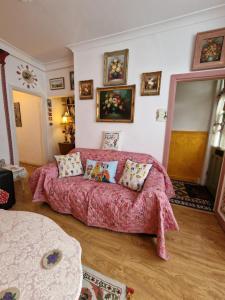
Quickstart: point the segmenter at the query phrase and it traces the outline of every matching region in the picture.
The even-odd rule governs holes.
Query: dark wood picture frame
[[[80,100],[94,99],[93,98],[93,80],[82,80],[84,81],[79,81],[79,92]]]

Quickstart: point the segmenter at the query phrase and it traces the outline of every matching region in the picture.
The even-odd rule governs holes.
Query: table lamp
[[[66,111],[62,117],[62,123],[61,123],[64,127],[63,134],[64,132],[65,143],[69,143],[68,139],[68,135],[70,135],[70,142],[73,143],[74,143],[74,132],[75,134],[74,125],[74,120],[72,116],[70,115],[68,111]]]

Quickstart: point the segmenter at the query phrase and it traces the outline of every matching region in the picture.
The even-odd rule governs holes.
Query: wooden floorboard
[[[213,213],[207,213],[185,207],[173,205],[173,209],[180,228],[180,232],[169,232],[166,236],[166,244],[171,257],[169,261],[164,261],[156,255],[156,248],[154,239],[146,235],[142,235],[118,233],[96,228],[86,226],[69,215],[64,215],[54,212],[47,204],[35,204],[31,202],[32,197],[28,187],[23,191],[19,182],[16,182],[16,205],[12,208],[15,210],[21,210],[30,211],[42,214],[52,219],[57,223],[69,234],[74,237],[80,242],[82,249],[82,263],[106,275],[124,283],[134,288],[135,292],[133,300],[160,300],[169,299],[174,300],[186,299],[188,300],[225,299],[225,236],[216,219]]]

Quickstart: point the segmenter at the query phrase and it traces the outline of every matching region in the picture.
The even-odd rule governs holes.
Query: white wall
[[[46,111],[47,109],[45,103],[47,97],[46,88],[46,76],[42,65],[37,65],[35,61],[32,65],[32,61],[29,63],[14,56],[10,55],[6,59],[6,63],[5,67],[6,75],[7,93],[9,110],[10,116],[10,122],[12,133],[13,150],[15,163],[18,164],[19,160],[16,135],[16,129],[14,117],[13,96],[13,89],[30,93],[32,93],[37,96],[41,97],[42,120],[43,128],[43,139],[45,149],[44,150],[44,160],[46,163],[47,159],[48,148],[47,139],[47,128],[43,125],[47,124],[47,116]],[[17,72],[18,70],[18,66],[22,65],[25,67],[27,64],[31,70],[32,69],[36,75],[38,80],[36,85],[33,89],[33,87],[29,88],[25,85],[23,85],[23,81],[19,79]],[[9,152],[8,147],[5,151],[5,156]],[[8,132],[4,131],[4,135],[7,139],[7,133]],[[26,59],[30,62],[29,58]]]
[[[43,128],[44,154],[44,161],[51,160],[54,150],[51,143],[51,136],[52,132],[51,128],[48,124],[47,107],[47,98],[53,96],[70,96],[74,94],[74,91],[70,90],[69,77],[69,73],[73,68],[73,58],[71,64],[71,57],[69,60],[51,63],[44,65],[40,63],[14,47],[7,44],[0,43],[0,48],[3,49],[12,54],[7,57],[5,66],[8,102],[10,115],[10,122],[12,131],[13,149],[15,163],[19,163],[19,158],[16,140],[16,130],[13,107],[13,97],[12,93],[13,89],[34,94],[41,97],[41,112]],[[9,154],[8,141],[5,120],[5,116],[3,104],[3,99],[0,85],[0,154],[0,158],[5,158],[7,163],[9,163]],[[17,72],[20,65],[26,66],[27,64],[34,72],[38,79],[36,87],[27,88],[19,78]],[[61,77],[61,76],[65,77],[65,89],[57,91],[50,91],[48,78]]]
[[[157,108],[167,108],[170,77],[173,74],[190,72],[194,42],[196,33],[225,26],[225,11],[223,7],[220,10],[198,14],[169,22],[160,24],[137,30],[108,37],[71,46],[74,52],[76,100],[76,146],[81,147],[100,148],[102,130],[122,130],[124,133],[123,150],[151,153],[162,162],[165,130],[165,123],[156,122],[155,117]],[[103,56],[104,52],[124,49],[129,48],[128,80],[128,84],[136,84],[136,96],[134,124],[106,123],[96,123],[95,119],[96,111],[96,105],[95,100],[82,101],[78,100],[79,95],[78,84],[78,80],[94,79],[94,86],[99,87],[103,86]],[[162,71],[161,91],[160,96],[156,96],[140,97],[140,78],[142,72],[161,71]]]
[[[215,100],[216,82],[215,80],[210,80],[208,81],[204,81],[184,82],[178,83],[177,87],[174,114],[173,126],[173,130],[184,131],[208,131],[209,129],[211,114],[212,113],[213,101]]]
[[[64,97],[73,96],[74,94],[74,90],[71,90],[70,81],[70,72],[74,70],[74,66],[73,57],[71,53],[71,57],[68,58],[63,60],[54,62],[54,61],[47,64],[46,65],[47,88],[47,90],[48,97]],[[64,89],[56,90],[51,90],[50,88],[49,79],[55,78],[59,78],[60,77],[64,77],[65,87]]]
[[[22,123],[22,127],[16,127],[17,144],[19,155],[19,161],[22,162],[35,165],[41,165],[45,163],[43,146],[42,131],[41,103],[41,98],[30,94],[16,91],[13,91],[13,98],[14,102],[20,102],[20,107]]]

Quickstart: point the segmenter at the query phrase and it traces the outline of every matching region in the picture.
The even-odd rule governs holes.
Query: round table
[[[50,219],[41,215],[29,212],[0,210],[0,292],[11,287],[15,287],[19,289],[20,293],[20,300],[75,300],[79,298],[81,290],[82,282],[81,248],[79,242],[65,233],[57,224]],[[55,249],[62,250],[62,260],[51,269],[44,269],[42,265],[42,259],[45,253]]]

